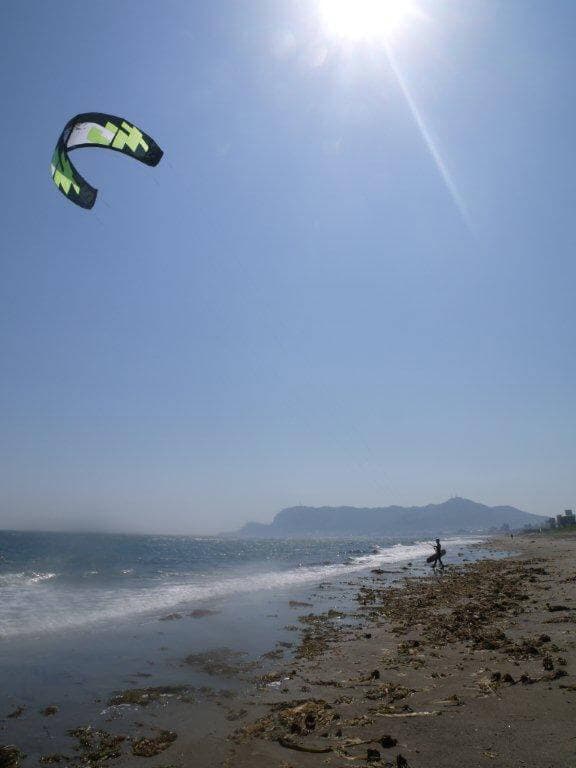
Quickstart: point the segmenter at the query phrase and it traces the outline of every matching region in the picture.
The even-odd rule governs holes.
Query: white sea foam
[[[4,574],[0,574],[0,590],[2,587],[25,586],[37,584],[54,579],[57,574],[53,573],[19,572],[11,572]]]
[[[371,554],[355,556],[347,563],[302,567],[285,570],[238,574],[216,579],[213,572],[204,575],[192,574],[188,577],[155,586],[117,590],[106,588],[91,591],[88,596],[84,590],[69,586],[61,586],[57,589],[37,589],[40,583],[54,578],[55,574],[25,574],[27,581],[22,581],[23,574],[6,574],[0,578],[0,602],[3,606],[0,616],[0,637],[8,638],[24,635],[38,635],[48,632],[59,632],[136,616],[144,616],[239,594],[270,590],[286,591],[299,586],[333,580],[344,575],[396,563],[421,560],[433,552],[429,541],[408,545],[397,544],[386,548],[378,548]],[[454,538],[445,542],[452,549],[477,542],[482,539]],[[11,583],[9,577],[18,577]]]

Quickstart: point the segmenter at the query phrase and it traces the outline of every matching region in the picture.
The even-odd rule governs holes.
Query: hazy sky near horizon
[[[395,33],[388,53],[381,42],[343,40],[321,26],[316,0],[267,0],[43,2],[4,0],[0,6],[0,88],[3,106],[3,182],[0,188],[0,528],[67,528],[198,533],[234,528],[249,519],[267,521],[282,507],[298,504],[407,505],[441,501],[454,494],[547,515],[575,505],[576,303],[575,4],[570,0],[415,0],[420,12]],[[85,110],[124,115],[153,135],[166,154],[155,170],[108,151],[79,150],[72,158],[81,173],[101,191],[95,209],[87,213],[69,203],[51,184],[49,165],[53,146],[67,118]]]

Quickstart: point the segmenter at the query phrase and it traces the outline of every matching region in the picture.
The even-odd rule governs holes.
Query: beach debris
[[[342,624],[336,625],[334,621],[343,618],[345,614],[332,609],[324,614],[309,614],[299,617],[299,621],[304,627],[295,655],[297,659],[313,659],[325,653],[331,644],[338,640],[345,628]]]
[[[26,709],[25,706],[19,705],[16,709],[9,713],[6,717],[9,719],[16,719],[20,717],[24,713]]]
[[[559,679],[568,675],[568,673],[564,670],[555,670],[555,671],[548,675],[543,676],[541,679],[549,681],[553,681]]]
[[[484,693],[493,693],[502,685],[506,684],[515,686],[516,682],[510,673],[501,673],[500,671],[496,671],[491,674],[489,678],[485,677],[478,681],[479,686]]]
[[[263,653],[260,658],[265,659],[275,660],[284,658],[285,653],[282,648],[277,648],[264,653]]]
[[[309,602],[306,602],[294,600],[290,600],[288,604],[290,608],[308,607],[312,607],[313,604]]]
[[[190,654],[184,659],[184,663],[197,668],[209,675],[228,678],[237,677],[257,667],[259,665],[255,662],[240,661],[246,656],[245,652],[233,650],[229,648],[224,647],[222,648],[216,648],[205,652]]]
[[[457,694],[453,694],[445,699],[439,700],[433,703],[445,705],[447,707],[456,707],[463,706],[465,702]]]
[[[316,700],[312,699],[293,706],[289,706],[280,710],[278,717],[280,724],[288,728],[291,734],[306,734],[314,731],[317,727],[324,728],[335,720],[341,719],[334,712],[332,706],[323,700]]]
[[[349,683],[344,681],[334,680],[312,679],[307,680],[307,682],[312,685],[318,686],[340,688],[345,688],[349,687]]]
[[[459,641],[469,643],[474,649],[497,650],[511,642],[500,628],[494,626],[494,622],[511,611],[521,612],[526,597],[525,578],[531,571],[530,566],[502,561],[481,561],[470,565],[448,571],[442,580],[407,580],[401,590],[392,585],[382,588],[362,587],[356,596],[360,604],[373,606],[370,613],[375,617],[383,616],[394,623],[394,631],[400,634],[421,630],[423,638],[438,646]],[[442,610],[438,610],[439,601],[442,605]],[[415,660],[419,666],[422,660]]]
[[[556,604],[558,605],[551,605],[547,602],[546,607],[549,612],[555,612],[568,611],[573,610],[569,607],[564,605]]]
[[[386,700],[389,704],[403,699],[415,692],[415,690],[393,682],[389,682],[387,683],[381,684],[367,692],[365,696],[366,699],[375,701]]]
[[[409,765],[407,760],[399,753],[396,757],[396,768],[409,768]]]
[[[424,711],[398,712],[400,713],[392,712],[376,712],[376,716],[391,718],[419,717],[434,716],[438,716],[442,714],[440,711],[433,710],[431,711]]]
[[[541,637],[548,637],[546,634],[537,638],[522,638],[515,643],[510,642],[506,643],[502,646],[502,650],[508,655],[514,657],[527,659],[531,657],[540,655],[542,653],[541,646],[550,639],[542,641]]]
[[[160,686],[128,689],[114,695],[108,702],[108,706],[131,705],[144,707],[161,699],[169,697],[192,693],[194,689],[188,686],[182,685],[175,685],[171,686]]]
[[[18,768],[20,762],[25,756],[18,748],[13,745],[0,746],[0,768]]]
[[[219,614],[219,611],[212,609],[202,608],[204,609],[195,609],[188,614],[192,618],[197,619],[207,617],[213,615]]]
[[[370,726],[375,722],[373,717],[368,716],[363,714],[358,716],[349,718],[344,721],[343,725],[348,728],[362,728]],[[373,738],[368,741],[372,742]]]
[[[117,735],[98,729],[94,729],[90,726],[79,727],[68,732],[69,735],[77,739],[78,743],[75,749],[81,752],[83,761],[89,765],[95,765],[108,760],[118,758],[122,754],[121,745],[127,738],[123,735]]]
[[[55,754],[44,755],[40,757],[39,762],[43,764],[47,764],[50,765],[54,764],[58,764],[64,761],[69,762],[69,758],[65,755],[57,753],[53,753]]]
[[[552,671],[554,668],[554,663],[552,657],[549,655],[545,655],[542,661],[543,668],[548,671]]]
[[[389,735],[384,735],[379,739],[379,743],[383,748],[387,749],[395,747],[398,743],[396,739]]]
[[[178,620],[183,618],[182,614],[175,612],[177,613],[172,613],[160,618],[159,617],[159,621],[171,621]]]
[[[296,742],[286,737],[279,736],[278,739],[278,743],[285,748],[301,752],[320,754],[329,753],[333,751],[332,746],[324,746],[320,747],[304,745]]]
[[[269,713],[256,721],[235,732],[233,739],[237,741],[243,741],[253,737],[277,740],[281,737],[286,739],[294,744],[294,737],[305,737],[313,733],[325,733],[334,723],[339,723],[341,716],[332,706],[322,699],[307,699],[303,700],[273,704]]]
[[[545,620],[543,623],[548,624],[576,623],[576,617],[572,615],[563,615],[565,616],[560,616]]]
[[[131,750],[133,755],[141,757],[152,757],[157,755],[169,748],[172,743],[177,740],[177,735],[174,731],[162,730],[157,736],[147,737],[138,737],[132,741]]]
[[[50,705],[41,710],[41,714],[46,717],[50,716],[54,716],[59,711],[59,707],[56,705]]]
[[[259,682],[265,685],[269,685],[278,683],[284,679],[283,673],[279,671],[274,672],[269,672],[259,677]]]
[[[226,719],[231,722],[234,722],[243,718],[248,714],[248,710],[244,709],[240,709],[235,711],[230,711]]]
[[[381,757],[379,750],[372,748],[368,748],[367,750],[367,754],[366,758],[367,762],[373,762],[380,761]]]
[[[370,675],[370,679],[375,680],[380,679],[380,671],[377,669],[376,669],[372,671]]]

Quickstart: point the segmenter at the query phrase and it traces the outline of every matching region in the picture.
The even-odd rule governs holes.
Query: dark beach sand
[[[493,549],[515,549],[514,557],[451,566],[442,576],[404,577],[394,586],[384,584],[385,573],[353,580],[357,598],[352,611],[340,614],[337,599],[332,611],[314,615],[309,606],[294,605],[293,649],[278,647],[256,664],[225,650],[187,659],[189,666],[211,673],[215,686],[202,690],[154,689],[118,694],[97,729],[78,731],[67,756],[46,755],[56,765],[171,766],[227,766],[233,768],[370,765],[428,767],[529,766],[540,768],[568,768],[576,766],[576,559],[576,536],[535,535],[492,542]],[[0,751],[0,766],[13,768],[16,754]],[[237,681],[236,691],[221,692],[218,685],[225,679]],[[222,644],[234,648],[233,636]]]

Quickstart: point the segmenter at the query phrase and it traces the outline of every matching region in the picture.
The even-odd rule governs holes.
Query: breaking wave
[[[14,572],[16,573],[12,573],[0,574],[0,589],[3,587],[24,586],[28,586],[52,580],[57,577],[57,573]]]
[[[408,545],[398,544],[387,547],[375,547],[370,554],[353,555],[344,562],[316,565],[302,565],[280,570],[259,570],[233,569],[218,577],[219,570],[213,567],[202,572],[158,577],[153,582],[136,579],[131,580],[130,586],[119,589],[117,584],[111,583],[94,588],[93,584],[60,582],[54,573],[7,573],[0,576],[0,636],[5,638],[65,631],[128,618],[151,616],[161,611],[183,608],[207,601],[226,598],[237,594],[271,590],[286,591],[299,586],[333,580],[345,575],[387,565],[422,560],[432,552],[430,542],[418,542]],[[462,538],[446,540],[451,549],[475,543],[481,539]]]

